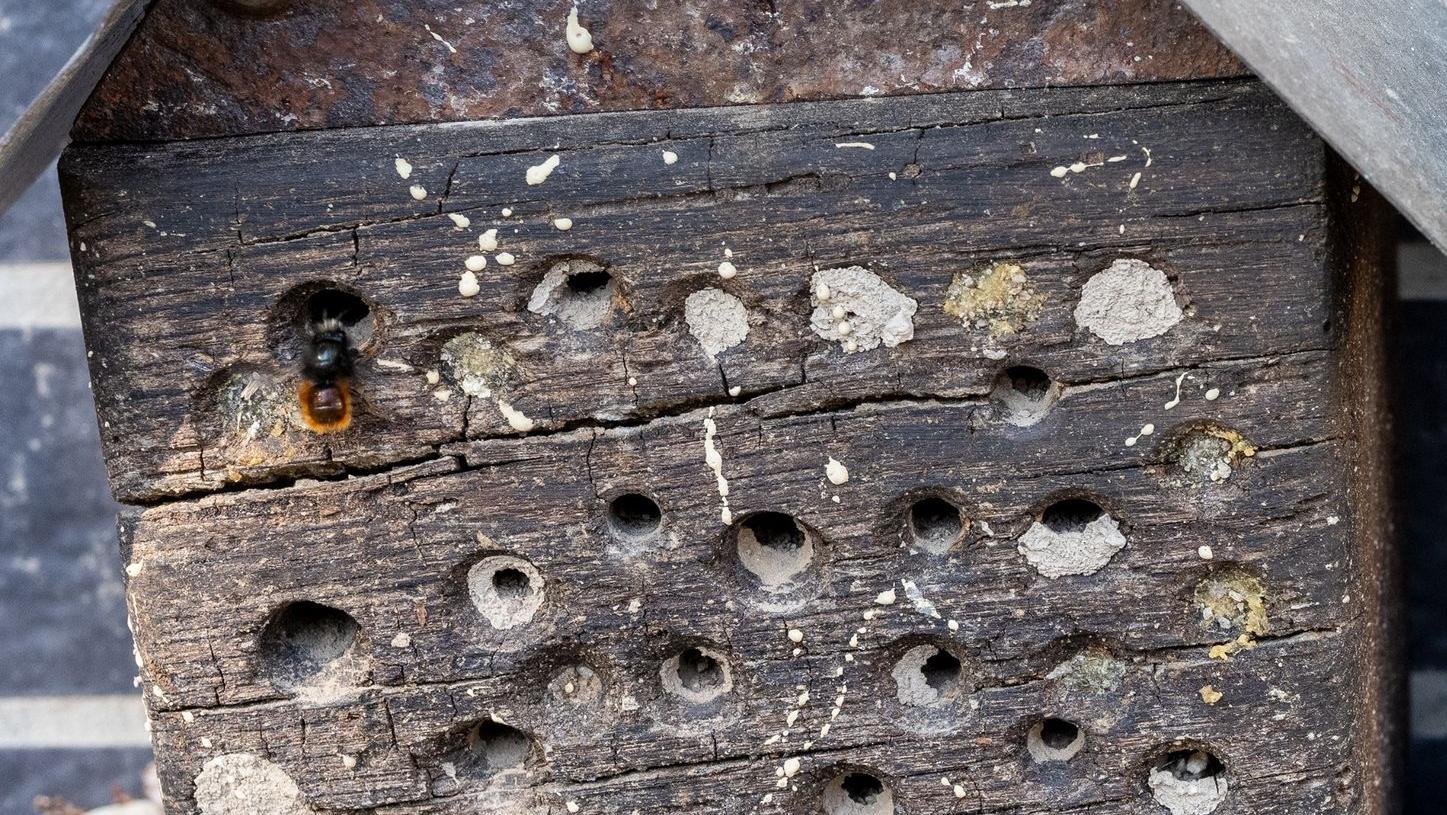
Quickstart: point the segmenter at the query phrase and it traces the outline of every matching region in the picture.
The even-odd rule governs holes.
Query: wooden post
[[[131,616],[170,812],[752,812],[857,814],[1092,810],[1141,813],[1388,812],[1392,763],[1389,586],[1381,471],[1379,206],[1281,103],[1251,79],[1007,89],[1039,66],[999,43],[981,90],[730,107],[708,81],[650,110],[529,118],[551,102],[503,89],[476,104],[514,119],[291,131],[236,88],[165,91],[225,95],[234,126],[138,113],[113,84],[99,91],[61,168],[103,438],[122,517]],[[618,69],[657,20],[579,16],[597,47],[582,56],[568,50],[560,8],[536,3],[541,34],[516,59],[574,60],[604,94],[591,109],[642,107],[609,71],[664,70],[672,43]],[[302,421],[296,396],[313,320],[338,314],[357,353],[349,428],[318,435]],[[990,9],[1010,39],[1089,53],[1069,85],[1109,64],[1103,33],[1086,45],[1042,33],[1038,6]],[[190,10],[162,1],[111,77],[131,76]],[[491,71],[453,28],[431,24],[415,40],[448,65],[452,47],[472,57],[464,85]],[[1175,12],[1143,4],[1176,43],[1201,35]],[[870,11],[833,11],[818,24],[840,37]],[[283,39],[320,10],[296,9],[267,24]],[[336,125],[376,124],[381,107],[350,106]],[[455,99],[409,121],[466,118]],[[782,44],[757,65],[801,64]],[[893,93],[894,69],[859,68]],[[159,142],[112,142],[143,130]],[[919,51],[922,67],[955,58]],[[787,87],[777,72],[750,87]]]

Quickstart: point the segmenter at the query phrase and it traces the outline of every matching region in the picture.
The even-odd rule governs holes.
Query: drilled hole
[[[892,815],[895,810],[891,789],[879,778],[867,772],[853,771],[835,777],[825,789],[823,797],[823,810],[828,815]]]
[[[964,687],[962,662],[956,655],[934,645],[922,644],[913,647],[906,651],[893,667],[891,674],[896,683],[897,698],[902,704],[913,707],[936,707],[952,702],[962,694]]]
[[[755,576],[764,587],[774,589],[785,589],[810,566],[814,553],[813,536],[791,516],[776,512],[760,512],[747,517],[737,527],[737,550],[741,562],[747,570]]]
[[[345,612],[312,602],[298,601],[287,605],[276,614],[263,631],[260,643],[263,660],[274,681],[282,687],[292,687],[317,679],[331,668],[348,660],[357,644],[359,629],[357,622]]]
[[[520,558],[500,555],[486,558],[471,566],[467,574],[467,585],[472,602],[493,628],[508,629],[530,622],[544,600],[544,580],[535,567]]]
[[[337,288],[325,288],[310,295],[306,300],[304,314],[307,330],[326,320],[338,320],[347,332],[348,339],[353,347],[359,348],[368,344],[373,337],[374,325],[370,307],[357,295]]]
[[[553,316],[576,329],[591,329],[601,325],[612,313],[614,296],[617,291],[617,282],[600,264],[584,259],[572,259],[555,263],[534,289],[529,299],[528,310],[546,316]]]
[[[628,538],[639,538],[644,537],[658,530],[661,524],[661,510],[657,503],[647,496],[635,492],[615,497],[609,504],[609,525],[616,535]]]
[[[962,668],[960,660],[953,655],[946,651],[938,650],[923,663],[921,669],[926,685],[942,695],[957,688],[960,678]]]
[[[509,602],[517,602],[526,597],[531,591],[531,581],[523,572],[515,568],[503,568],[493,573],[492,582],[498,596]]]
[[[711,702],[732,690],[733,681],[728,661],[720,654],[705,647],[689,647],[666,661],[660,670],[665,690],[689,702],[698,703]]]
[[[934,554],[944,554],[959,541],[963,534],[965,521],[960,511],[947,501],[936,497],[927,497],[913,503],[909,510],[909,528],[915,547]]]
[[[1003,417],[1008,423],[1018,426],[1029,426],[1037,423],[1046,415],[1058,399],[1061,389],[1045,372],[1037,368],[1026,366],[1014,366],[1003,371],[997,378],[992,391],[992,400],[1001,408]]]
[[[1052,504],[1042,513],[1041,523],[1055,533],[1060,534],[1083,531],[1091,523],[1104,514],[1102,508],[1093,502],[1083,499],[1067,499]]]
[[[1168,753],[1158,760],[1148,775],[1148,784],[1156,801],[1175,815],[1206,815],[1216,809],[1225,798],[1229,785],[1225,766],[1213,753],[1200,749],[1180,749]]]
[[[528,760],[532,745],[531,739],[523,732],[510,726],[491,720],[484,720],[470,730],[468,734],[468,749],[478,770],[488,774],[523,768]]]
[[[1084,734],[1076,724],[1059,718],[1048,718],[1034,725],[1027,736],[1027,750],[1036,763],[1062,762],[1071,760],[1084,747]]]

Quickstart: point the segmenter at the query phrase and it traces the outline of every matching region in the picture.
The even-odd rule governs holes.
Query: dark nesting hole
[[[937,650],[934,654],[926,659],[920,669],[927,686],[937,691],[942,695],[958,686],[962,670],[962,665],[959,659],[947,651]]]
[[[992,390],[992,399],[1002,408],[1005,421],[1018,426],[1028,426],[1037,423],[1050,409],[1059,396],[1060,388],[1043,370],[1028,366],[1012,366],[999,374]]]
[[[604,292],[612,278],[609,272],[601,270],[593,270],[571,273],[566,278],[566,285],[570,293],[578,296],[587,297],[596,296]]]
[[[1073,498],[1056,502],[1048,507],[1041,516],[1041,523],[1058,534],[1080,531],[1104,514],[1103,508],[1091,501],[1079,498]]]
[[[1217,777],[1225,772],[1225,765],[1213,754],[1207,751],[1198,749],[1183,749],[1170,752],[1159,760],[1154,769],[1170,773],[1176,780],[1188,782]]]
[[[625,537],[642,537],[652,533],[658,529],[661,523],[661,510],[657,503],[647,496],[635,492],[614,497],[609,505],[609,523],[614,532]]]
[[[705,692],[719,688],[724,684],[725,678],[723,668],[719,661],[696,648],[689,648],[679,655],[677,672],[680,683],[687,690],[697,692]]]
[[[884,784],[877,778],[868,774],[855,772],[846,774],[840,782],[841,788],[851,801],[858,804],[871,805],[875,803],[884,792]]]
[[[955,506],[938,497],[927,497],[913,503],[909,510],[909,528],[916,546],[928,552],[943,553],[955,544],[962,536],[964,521],[960,512]]]
[[[822,809],[826,815],[893,815],[895,808],[892,792],[882,779],[871,773],[860,770],[851,770],[833,778],[823,791]]]
[[[299,601],[287,605],[278,612],[263,630],[260,643],[262,656],[266,667],[276,681],[283,686],[294,685],[314,676],[347,654],[357,641],[359,627],[355,620],[343,611],[308,601]]]
[[[754,538],[762,547],[782,553],[792,553],[803,547],[805,540],[805,534],[794,519],[788,515],[776,512],[760,512],[744,520],[744,526],[753,534]]]
[[[1004,371],[1004,376],[1008,382],[1011,389],[1032,401],[1040,401],[1046,398],[1051,391],[1052,381],[1048,375],[1040,369],[1028,366],[1014,366]]]
[[[506,567],[495,571],[492,577],[493,586],[498,597],[507,601],[514,601],[523,599],[531,593],[531,580],[518,568]]]
[[[1078,726],[1068,721],[1056,718],[1047,718],[1042,722],[1040,734],[1041,743],[1054,750],[1064,750],[1074,743],[1080,734]]]
[[[532,744],[528,735],[513,727],[491,720],[484,720],[472,728],[468,735],[468,749],[479,770],[490,773],[522,768],[528,759]]]
[[[333,288],[327,288],[316,292],[307,299],[305,308],[306,318],[309,323],[315,323],[330,319],[339,320],[352,336],[363,327],[371,313],[370,307],[358,296],[349,292]]]

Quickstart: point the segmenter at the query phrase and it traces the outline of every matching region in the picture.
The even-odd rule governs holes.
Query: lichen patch
[[[1116,260],[1106,269],[1092,276],[1082,288],[1081,298],[1074,311],[1074,318],[1077,324],[1111,345],[1121,345],[1163,335],[1183,319],[1183,315],[1170,281],[1165,273],[1134,257]]]
[[[991,336],[998,337],[1015,334],[1039,316],[1044,303],[1044,297],[1036,291],[1023,268],[1019,264],[1008,262],[998,262],[978,272],[956,274],[946,292],[943,308],[946,313],[959,319],[966,328],[987,330]]]
[[[812,302],[811,327],[816,335],[839,344],[846,353],[870,350],[882,345],[892,348],[914,337],[913,317],[919,307],[915,300],[895,290],[877,275],[859,265],[816,271],[811,280]]]
[[[305,801],[297,785],[283,769],[268,760],[250,753],[234,753],[216,757],[206,762],[195,778],[194,798],[200,815],[252,815],[257,812],[273,815],[311,815],[315,812]]]
[[[685,320],[690,332],[698,340],[708,358],[713,359],[723,352],[744,342],[749,333],[748,312],[741,300],[733,295],[715,288],[706,288],[694,292],[686,299],[684,308]]]
[[[1070,689],[1097,694],[1108,694],[1117,690],[1125,678],[1126,666],[1103,648],[1087,648],[1058,665],[1047,674],[1047,679],[1059,681]]]
[[[443,345],[441,356],[441,367],[449,380],[470,397],[490,398],[497,394],[505,394],[519,373],[512,356],[477,333],[469,332],[453,338]]]

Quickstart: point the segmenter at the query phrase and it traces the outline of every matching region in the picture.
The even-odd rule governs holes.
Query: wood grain
[[[315,813],[814,813],[840,773],[869,772],[892,790],[898,813],[1162,812],[1145,779],[1169,750],[1206,748],[1225,764],[1229,788],[1219,815],[1384,811],[1377,789],[1392,737],[1378,730],[1384,638],[1379,587],[1390,575],[1378,493],[1362,489],[1382,444],[1361,419],[1374,394],[1380,260],[1357,254],[1342,224],[1376,211],[1352,202],[1319,141],[1254,82],[1027,91],[287,135],[188,143],[73,146],[62,167],[112,484],[129,504],[121,523],[131,615],[170,813],[211,815],[216,763],[250,755],[271,763]],[[326,283],[356,292],[373,310],[354,385],[364,408],[350,432],[316,437],[288,423],[303,295]],[[862,265],[918,304],[909,342],[853,354],[809,329],[813,272]],[[1150,338],[1111,346],[1074,316],[1086,283],[1124,258],[1163,270],[1181,319]],[[1051,580],[1029,564],[1019,541],[1058,501],[1090,499],[1120,524],[1126,545],[1096,569]],[[770,593],[741,561],[739,531],[766,512],[788,513],[812,535],[815,556],[789,590]],[[601,325],[583,330],[526,308],[543,275],[561,261],[604,267],[618,288]],[[999,262],[1017,263],[1031,290],[1013,333],[961,321],[943,307],[959,274],[982,280]],[[686,297],[707,286],[733,293],[748,309],[748,339],[710,360],[683,316]],[[943,648],[961,663],[950,702],[923,708],[898,689],[895,668],[916,645]],[[498,557],[515,566],[542,603],[517,627],[499,628],[485,615],[489,582],[468,577]],[[668,661],[696,647],[727,663],[733,686],[711,702],[690,702],[670,690]],[[350,644],[320,672],[298,680],[292,650],[324,652],[325,626],[278,638],[299,602],[333,608]],[[506,723],[527,738],[520,769],[483,773],[467,733],[482,722]],[[1022,426],[999,375],[1022,364],[1048,373],[1057,398],[1038,422]],[[963,516],[961,538],[943,553],[915,541],[910,506],[927,496],[951,503]],[[1067,764],[1032,761],[1026,734],[1046,716],[1078,723],[1087,747]],[[489,396],[465,393],[443,350],[470,333],[488,341]],[[1201,585],[1215,581],[1260,601],[1260,619],[1203,622]],[[518,263],[500,267],[491,251],[474,298],[457,293],[463,262],[489,227]],[[660,507],[658,532],[620,533],[611,502],[640,493]],[[1183,466],[1195,441],[1237,450],[1215,481]],[[527,185],[525,171],[555,153],[560,165],[542,185]]]

